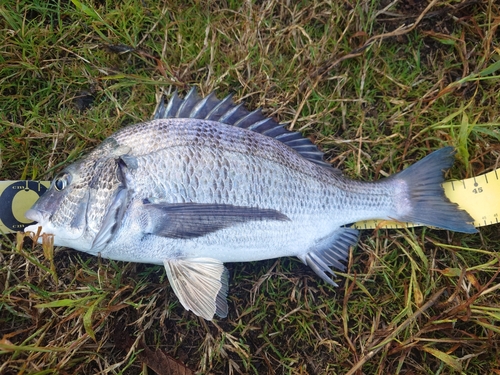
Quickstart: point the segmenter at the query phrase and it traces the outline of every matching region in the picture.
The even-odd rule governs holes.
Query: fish
[[[261,110],[248,111],[242,103],[236,104],[230,95],[221,100],[214,92],[202,98],[193,87],[182,99],[176,91],[168,102],[161,100],[151,120],[128,126],[117,131],[90,152],[58,173],[47,190],[24,216],[35,222],[24,231],[53,234],[55,246],[63,246],[113,260],[163,265],[172,288],[184,308],[207,320],[227,317],[229,274],[224,264],[230,262],[246,262],[294,256],[310,267],[325,283],[335,286],[333,269],[344,270],[350,249],[358,243],[359,231],[348,224],[363,220],[376,219],[415,223],[465,233],[476,233],[471,216],[446,198],[442,186],[445,171],[454,163],[455,148],[449,146],[435,151],[409,167],[389,177],[370,182],[351,180],[324,160],[324,155],[313,142],[263,114]]]

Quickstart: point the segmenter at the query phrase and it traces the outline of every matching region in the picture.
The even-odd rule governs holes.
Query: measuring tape
[[[458,204],[460,208],[466,210],[474,220],[474,226],[479,227],[499,223],[500,207],[500,181],[499,174],[496,170],[486,174],[464,180],[448,181],[443,183],[445,194],[451,201]],[[24,214],[47,189],[51,183],[47,181],[0,181],[0,233],[10,233],[22,230],[32,222],[25,218]],[[391,228],[401,228],[417,226],[411,223],[405,223],[390,221],[370,220],[355,223],[353,226],[358,229]]]
[[[22,180],[18,181],[0,181],[0,232],[7,233],[23,231],[24,227],[29,225],[33,222],[25,218],[24,214],[47,189],[51,183],[47,181],[41,181]]]

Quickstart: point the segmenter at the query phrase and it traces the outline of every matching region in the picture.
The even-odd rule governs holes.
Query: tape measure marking
[[[50,183],[46,181],[21,180],[17,181],[0,181],[0,232],[8,233],[11,232],[21,231],[28,225],[32,222],[25,218],[24,214],[47,189]]]
[[[463,181],[465,189],[470,188],[466,191],[470,192],[468,195],[455,192],[449,196],[450,200],[457,203],[462,208],[468,211],[470,215],[474,218],[474,226],[481,226],[490,225],[499,223],[500,205],[500,179],[496,170],[486,174],[468,179]]]

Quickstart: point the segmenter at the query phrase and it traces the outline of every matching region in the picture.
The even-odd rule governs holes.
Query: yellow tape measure
[[[499,175],[496,170],[486,174],[460,181],[450,181],[445,188],[445,193],[451,201],[456,203],[473,217],[474,221],[474,226],[478,227],[495,224],[499,224],[500,206],[500,182]]]
[[[48,181],[39,181],[22,180],[18,181],[0,181],[0,233],[7,233],[21,231],[28,225],[31,224],[31,220],[25,219],[24,214],[47,189],[50,184]]]
[[[470,214],[474,220],[474,226],[478,227],[500,223],[500,174],[496,170],[486,174],[464,180],[450,181],[443,183],[445,194],[451,201],[456,203]],[[9,233],[23,230],[25,226],[32,223],[28,220],[23,215],[47,189],[51,182],[47,181],[0,181],[0,232]],[[414,224],[389,221],[370,220],[354,223],[354,227],[360,229],[389,228],[399,228],[416,226]]]

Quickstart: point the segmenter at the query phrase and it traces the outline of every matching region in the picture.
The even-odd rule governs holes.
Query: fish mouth
[[[47,215],[40,211],[34,209],[30,209],[23,215],[28,219],[33,221],[36,222],[24,228],[24,232],[35,232],[35,234],[38,230],[38,227],[42,227],[42,223],[46,221],[47,217]]]
[[[23,215],[28,219],[34,221],[39,222],[43,220],[43,216],[42,212],[39,211],[34,209],[30,209]]]

